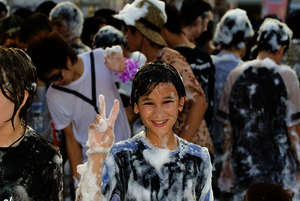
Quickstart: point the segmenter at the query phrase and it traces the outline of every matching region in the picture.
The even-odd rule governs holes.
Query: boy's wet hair
[[[179,98],[186,96],[185,88],[184,87],[181,76],[180,75],[174,67],[166,63],[164,63],[160,61],[155,61],[157,62],[149,63],[145,64],[142,68],[139,69],[133,81],[131,96],[131,100],[132,108],[136,102],[137,103],[140,97],[146,95],[150,94],[155,87],[160,83],[172,83],[176,89],[176,90],[178,94]]]
[[[0,47],[0,87],[1,91],[5,97],[14,103],[14,110],[11,118],[7,120],[11,122],[14,128],[14,118],[23,101],[25,95],[25,91],[29,92],[28,93],[28,98],[26,102],[19,112],[19,117],[26,126],[26,120],[27,111],[31,105],[34,95],[36,91],[37,84],[37,80],[36,69],[33,64],[30,58],[23,50],[15,48],[8,48]]]

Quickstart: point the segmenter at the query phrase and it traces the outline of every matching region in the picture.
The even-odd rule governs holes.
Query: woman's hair
[[[177,71],[174,67],[166,63],[164,63],[160,61],[155,61],[157,62],[149,63],[145,64],[144,66],[139,69],[133,81],[131,96],[131,100],[132,108],[136,102],[137,103],[140,97],[146,95],[150,94],[155,87],[160,83],[172,83],[176,89],[176,90],[178,94],[179,98],[186,96],[185,89],[181,77]]]
[[[23,50],[15,48],[8,48],[0,47],[0,87],[1,91],[5,97],[14,103],[14,109],[12,117],[9,119],[14,127],[14,118],[23,101],[25,95],[25,91],[29,92],[28,93],[28,98],[26,102],[20,111],[19,116],[26,126],[26,117],[28,108],[30,107],[36,90],[37,84],[37,79],[36,70],[30,58]]]

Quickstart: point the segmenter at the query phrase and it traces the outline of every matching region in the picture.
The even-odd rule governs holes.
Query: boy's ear
[[[178,110],[181,112],[183,110],[185,99],[185,97],[181,97],[179,100]]]
[[[134,106],[133,110],[136,115],[137,113],[138,115],[139,111],[138,107],[136,103],[134,103]]]
[[[67,58],[66,67],[70,70],[72,70],[73,65],[70,58],[69,57]]]

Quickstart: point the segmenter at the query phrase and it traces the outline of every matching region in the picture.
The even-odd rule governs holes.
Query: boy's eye
[[[163,102],[164,104],[173,103],[175,101],[171,100],[167,100]]]
[[[151,102],[144,102],[143,105],[153,105],[153,103]]]

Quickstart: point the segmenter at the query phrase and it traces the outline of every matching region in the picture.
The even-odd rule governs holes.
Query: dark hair
[[[95,34],[93,42],[93,48],[97,48],[101,47],[102,48],[111,47],[115,45],[121,45],[125,48],[127,48],[127,41],[125,37],[121,31],[112,26],[108,25],[104,26]]]
[[[41,13],[34,13],[34,14],[27,18],[23,23],[21,27],[21,30],[19,35],[20,41],[26,43],[34,37],[32,36],[34,36],[43,31],[46,31],[50,33],[52,30],[51,24],[47,16]]]
[[[300,9],[297,9],[293,11],[287,16],[286,21],[286,22],[289,27],[293,32],[293,37],[299,39],[300,39],[300,25],[299,27],[298,22],[300,18]]]
[[[73,65],[77,62],[77,56],[73,49],[69,46],[67,42],[57,33],[54,32],[45,37],[35,41],[30,44],[27,50],[28,53],[31,57],[33,62],[37,69],[38,76],[42,81],[47,82],[47,78],[45,76],[53,70],[56,69],[65,69],[68,57]]]
[[[290,201],[292,200],[292,196],[290,192],[288,190],[284,190],[279,184],[265,183],[254,183],[256,184],[252,184],[249,188],[246,195],[248,201],[275,201],[273,200],[280,201]]]
[[[25,19],[33,14],[33,10],[32,12],[29,8],[21,7],[17,9],[16,9],[13,14],[18,16],[25,20]]]
[[[26,102],[19,112],[19,117],[26,126],[26,117],[28,108],[30,107],[33,100],[34,95],[36,91],[37,81],[36,70],[30,58],[23,50],[15,48],[8,48],[0,47],[0,88],[4,96],[12,102],[14,103],[14,109],[12,117],[7,121],[11,121],[14,128],[14,118],[23,101],[25,95],[25,91],[29,92],[28,93],[28,98]]]
[[[183,27],[184,26],[192,25],[198,16],[205,17],[207,11],[212,11],[212,7],[211,6],[207,0],[184,0],[180,11],[180,16]]]
[[[134,78],[132,88],[131,96],[131,100],[132,108],[136,102],[137,103],[140,97],[146,95],[150,94],[155,87],[160,83],[172,83],[176,89],[176,90],[178,94],[179,98],[186,96],[185,90],[181,77],[177,71],[174,67],[166,63],[164,63],[160,61],[155,61],[157,62],[149,63],[145,64],[144,66],[140,68]]]
[[[7,14],[8,13],[7,6],[2,2],[0,2],[0,13],[1,15],[3,11],[4,12]]]
[[[100,17],[87,17],[89,18],[85,18],[83,25],[83,29],[81,35],[81,39],[84,44],[90,47],[92,47],[93,40],[93,36],[98,32],[99,28],[105,24],[105,20]]]
[[[170,4],[166,4],[165,7],[165,9],[167,17],[167,21],[164,26],[169,31],[176,34],[180,34],[182,31],[181,32],[180,16],[179,12],[176,7]]]
[[[39,5],[36,9],[35,11],[40,13],[44,14],[49,17],[49,14],[52,9],[53,8],[55,7],[57,3],[56,3],[52,1],[45,1],[40,4]]]

